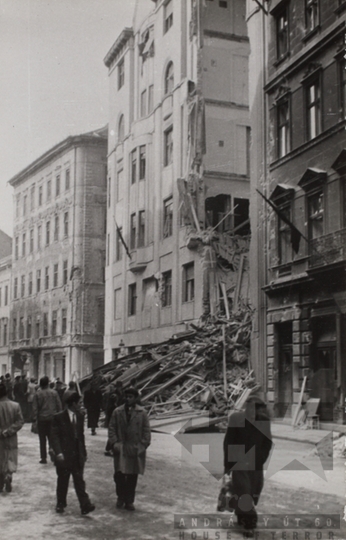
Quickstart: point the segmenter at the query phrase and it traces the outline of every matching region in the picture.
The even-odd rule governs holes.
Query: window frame
[[[60,216],[58,215],[56,215],[54,219],[54,240],[56,243],[59,239],[59,234],[60,220]]]
[[[41,269],[37,269],[36,272],[36,291],[37,293],[41,292]]]
[[[164,239],[171,237],[173,234],[173,197],[171,196],[163,201],[163,226],[162,230],[163,238]]]
[[[137,148],[133,149],[130,154],[131,176],[131,185],[135,184],[137,180]]]
[[[163,34],[165,35],[173,25],[173,0],[169,0],[164,3],[163,10]]]
[[[276,113],[277,145],[276,152],[277,156],[277,159],[284,157],[291,151],[291,103],[290,96],[286,96],[279,100],[276,105]],[[285,121],[281,123],[281,110],[285,107],[287,114]],[[284,139],[280,136],[282,135],[284,129]],[[282,148],[285,146],[285,149]]]
[[[55,180],[56,180],[55,185],[55,195],[56,197],[60,196],[61,188],[61,177],[60,172],[58,175],[57,173]]]
[[[141,248],[145,246],[146,218],[146,213],[143,209],[138,212],[138,231],[137,248]]]
[[[68,238],[69,234],[69,213],[68,211],[64,213],[64,238]]]
[[[46,246],[50,245],[50,221],[49,219],[46,223]]]
[[[174,88],[174,65],[173,61],[170,61],[167,65],[165,72],[164,83],[164,96],[168,95],[172,93]]]
[[[34,249],[34,230],[32,227],[29,232],[29,252],[32,253],[33,253]]]
[[[307,222],[308,234],[308,238],[311,242],[324,236],[325,234],[325,212],[326,208],[325,203],[325,191],[323,186],[322,186],[307,192],[306,195]],[[315,213],[315,215],[311,215],[310,209],[312,201],[317,198],[321,198],[322,202],[321,206]],[[314,223],[321,220],[322,224],[322,233],[315,235],[313,227]]]
[[[118,262],[122,260],[123,250],[123,246],[121,240],[120,235],[118,230],[116,230],[116,237],[115,256],[115,262]],[[119,227],[120,232],[122,235],[122,227]]]
[[[146,145],[142,145],[140,146],[139,147],[139,181],[147,179],[146,178],[146,168],[147,164],[146,153]]]
[[[183,278],[182,303],[193,302],[195,297],[195,266],[194,261],[183,265]],[[193,277],[188,276],[190,269],[193,269]]]
[[[123,57],[119,62],[117,66],[117,74],[118,90],[119,90],[124,86],[125,82],[125,60]]]
[[[68,281],[68,260],[65,259],[63,262],[63,286],[67,285]]]
[[[67,308],[62,308],[61,313],[61,334],[64,335],[67,333]]]
[[[172,125],[168,127],[168,128],[164,130],[164,167],[168,167],[168,166],[172,165],[173,161],[174,142],[173,139],[173,125]]]
[[[53,287],[58,287],[58,280],[59,268],[59,264],[57,263],[55,263],[53,267]]]
[[[128,316],[134,316],[136,315],[137,307],[137,284],[135,283],[130,283],[128,287]]]
[[[323,116],[322,105],[323,101],[322,92],[322,75],[320,71],[304,82],[304,94],[305,120],[306,126],[305,133],[306,141],[314,140],[317,137],[323,132],[323,127],[322,122]],[[316,94],[312,101],[310,91],[314,86],[317,90]],[[314,114],[314,127],[316,133],[312,134],[312,120],[313,118],[312,114]]]
[[[276,58],[277,62],[279,62],[287,57],[290,53],[290,42],[289,38],[290,28],[289,5],[289,2],[287,2],[277,10],[274,15],[275,19],[276,31]],[[280,21],[283,20],[284,24],[282,28],[280,26]],[[282,36],[285,36],[284,40],[281,39]],[[280,44],[284,41],[284,45]]]
[[[50,279],[49,272],[49,266],[46,266],[45,269],[45,279],[44,283],[45,287],[45,291],[48,291],[50,282],[49,284]]]
[[[131,251],[136,249],[137,231],[137,218],[136,213],[132,213],[130,216],[130,247]]]
[[[307,35],[315,31],[320,25],[320,5],[319,0],[305,0],[305,27]],[[314,22],[313,26],[310,25],[311,22]],[[317,10],[315,14],[314,8]]]
[[[140,97],[140,118],[143,118],[147,116],[147,89],[145,89],[141,92]]]
[[[172,270],[169,270],[162,273],[162,289],[161,304],[163,308],[170,307],[172,306]]]
[[[65,191],[69,191],[70,187],[71,176],[70,175],[70,168],[67,168],[65,171]]]

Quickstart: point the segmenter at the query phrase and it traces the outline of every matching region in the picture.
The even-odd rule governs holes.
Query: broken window
[[[172,273],[171,271],[167,271],[162,274],[163,285],[162,286],[163,290],[162,295],[162,307],[167,307],[171,306],[172,302]]]
[[[206,225],[209,227],[215,228],[219,232],[223,232],[231,229],[232,227],[231,215],[229,214],[231,210],[231,198],[229,195],[221,194],[214,197],[210,197],[206,199],[205,203]]]
[[[183,282],[182,301],[185,302],[193,301],[194,299],[194,262],[183,265]]]
[[[241,198],[234,198],[234,214],[233,218],[234,224],[234,232],[239,235],[246,235],[250,233],[249,210],[249,200]]]

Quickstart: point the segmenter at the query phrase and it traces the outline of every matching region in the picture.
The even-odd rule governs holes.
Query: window
[[[166,307],[171,306],[172,302],[172,273],[171,271],[167,271],[162,274],[162,307]]]
[[[42,227],[40,224],[37,229],[37,248],[38,250],[41,249],[41,243],[42,231]]]
[[[60,216],[56,215],[54,221],[54,241],[58,241],[59,239],[59,217]]]
[[[34,250],[34,229],[31,229],[29,235],[30,233],[30,247],[29,245],[30,252],[31,254]]]
[[[50,241],[50,221],[47,221],[46,224],[46,245],[49,245]]]
[[[19,254],[19,239],[18,235],[15,239],[15,260],[18,260]]]
[[[36,329],[35,334],[38,339],[40,336],[40,316],[37,316],[36,323]]]
[[[129,285],[128,311],[128,316],[132,316],[136,314],[136,302],[137,298],[136,291],[136,283],[134,283]]]
[[[32,334],[32,321],[31,316],[28,316],[27,323],[27,339],[30,339]]]
[[[48,290],[49,288],[49,267],[45,267],[45,290]]]
[[[292,253],[291,234],[291,230],[288,224],[286,223],[278,217],[278,237],[279,263],[282,265],[286,264],[292,261]],[[290,205],[285,207],[281,207],[280,210],[281,214],[291,222],[291,209]]]
[[[118,91],[124,84],[125,78],[124,63],[124,59],[120,61],[118,65]]]
[[[140,110],[140,117],[142,118],[146,116],[147,114],[147,90],[145,90],[141,93]]]
[[[135,249],[136,247],[136,232],[137,234],[136,225],[136,215],[137,214],[133,213],[130,218],[130,249]]]
[[[18,278],[16,278],[18,277],[14,278],[14,299],[17,299],[18,295]]]
[[[168,166],[168,165],[172,164],[173,160],[173,126],[164,132],[164,166]]]
[[[8,333],[7,330],[7,325],[8,324],[4,323],[3,328],[3,345],[6,346],[7,344]]]
[[[51,181],[50,178],[47,182],[47,191],[46,198],[47,202],[51,200]]]
[[[63,335],[66,334],[67,330],[67,309],[65,308],[63,308],[61,314],[62,319],[61,322],[61,332]]]
[[[24,317],[20,317],[19,328],[19,339],[24,339],[25,335],[24,321]]]
[[[219,7],[223,8],[227,8],[228,7],[228,3],[227,0],[219,0]]]
[[[140,146],[139,153],[139,180],[141,180],[145,179],[146,175],[146,146]]]
[[[8,304],[8,285],[6,285],[5,288],[5,296],[4,305],[7,306]]]
[[[49,314],[45,313],[43,315],[43,336],[48,336],[48,315]]]
[[[65,172],[65,191],[68,191],[70,188],[70,170],[68,167]]]
[[[289,43],[288,20],[288,5],[285,5],[283,10],[279,12],[276,18],[277,43],[277,58],[279,59],[283,58],[288,55],[289,49]]]
[[[183,302],[188,302],[193,300],[194,298],[194,263],[190,263],[183,266]]]
[[[53,310],[52,313],[52,325],[51,334],[52,336],[56,336],[57,334],[57,310]]]
[[[148,113],[149,115],[152,111],[153,113],[154,105],[154,86],[152,85],[150,85],[148,91]]]
[[[122,169],[117,172],[117,186],[116,200],[118,201],[122,199],[123,189],[123,178],[124,176],[123,169]]]
[[[164,33],[168,32],[168,30],[172,27],[173,23],[173,0],[169,0],[164,6]]]
[[[22,238],[22,256],[24,257],[26,254],[26,233],[23,233]]]
[[[309,32],[313,31],[319,24],[319,0],[305,0],[306,3],[305,8],[306,30]]]
[[[122,315],[121,293],[121,289],[120,288],[114,290],[114,320],[121,319]]]
[[[41,271],[39,268],[36,272],[36,291],[37,293],[40,292],[41,288]]]
[[[138,248],[143,247],[145,244],[145,212],[146,211],[143,210],[139,211],[138,226]]]
[[[115,260],[118,261],[122,260],[122,243],[121,241],[122,227],[119,227],[119,230],[116,231],[116,245],[115,256]]]
[[[31,295],[32,295],[33,291],[33,272],[31,272],[29,273],[28,284],[28,294]]]
[[[31,188],[30,193],[30,207],[31,211],[33,211],[35,207],[35,188],[34,184]]]
[[[60,175],[59,173],[56,177],[56,196],[59,196],[60,194]]]
[[[173,92],[174,84],[174,67],[173,62],[170,62],[167,67],[166,69],[165,78],[165,95],[170,93]]]
[[[53,286],[56,287],[58,286],[58,264],[54,264],[53,279]]]
[[[278,158],[285,156],[290,150],[290,117],[289,100],[284,101],[279,103],[277,107],[277,152]]]
[[[17,336],[17,319],[15,318],[13,318],[13,323],[12,334],[13,340],[16,340]]]
[[[316,137],[321,131],[321,104],[320,87],[320,83],[319,79],[315,79],[313,82],[307,85],[305,90],[306,94],[306,103],[307,125],[307,140],[310,140]]]
[[[346,119],[346,58],[343,58],[340,63],[340,89],[341,95],[340,93],[341,115],[341,119]]]
[[[121,142],[124,140],[125,132],[124,115],[121,115],[119,120],[118,129],[118,141]]]
[[[27,195],[24,195],[23,200],[23,216],[26,216],[27,210]]]
[[[17,195],[16,200],[16,218],[19,218],[20,214],[20,195]]]
[[[136,182],[137,166],[137,151],[136,149],[131,152],[131,184],[133,184]]]
[[[65,212],[64,215],[64,238],[68,237],[69,233],[69,216],[68,212]]]
[[[43,185],[39,186],[38,199],[38,205],[41,206],[43,202],[43,186],[41,186]]]
[[[309,241],[320,237],[324,234],[323,216],[324,212],[324,199],[322,190],[308,196],[308,233]]]
[[[66,285],[68,281],[68,261],[66,260],[64,261],[63,262],[63,285]]]
[[[23,298],[25,295],[25,275],[22,275],[21,278],[21,297]]]
[[[163,238],[166,238],[172,236],[173,214],[173,201],[172,197],[164,201],[163,216]]]

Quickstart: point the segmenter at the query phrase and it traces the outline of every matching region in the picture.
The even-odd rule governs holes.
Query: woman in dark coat
[[[97,384],[94,380],[91,384],[89,389],[85,391],[84,396],[84,405],[87,411],[88,428],[91,428],[91,434],[96,436],[96,429],[98,425],[102,404],[102,392],[98,389]]]
[[[272,444],[270,426],[270,422],[265,403],[257,395],[249,396],[244,410],[232,411],[229,417],[228,426],[224,441],[224,470],[227,474],[232,470],[232,492],[234,496],[230,502],[230,507],[235,509],[239,524],[244,526],[247,537],[253,536],[253,531],[257,523],[257,514],[255,508],[258,502],[264,483],[263,466],[269,455]]]

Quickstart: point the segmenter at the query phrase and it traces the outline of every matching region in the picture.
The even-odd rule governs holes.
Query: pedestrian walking
[[[111,385],[110,386],[108,394],[108,398],[106,401],[105,413],[106,411],[105,420],[105,427],[109,427],[110,420],[113,412],[116,408],[124,404],[124,394],[123,385],[121,381],[116,381],[115,386]],[[107,441],[104,454],[111,457],[113,456],[111,443],[108,438]]]
[[[257,513],[255,507],[258,503],[264,481],[263,466],[269,455],[272,444],[269,417],[265,403],[258,395],[254,394],[248,398],[243,410],[231,412],[228,422],[228,426],[224,441],[224,473],[229,474],[232,470],[232,492],[234,496],[231,500],[230,505],[235,511],[238,520],[238,524],[243,526],[245,530],[244,535],[252,538],[257,522]]]
[[[7,394],[8,399],[13,400],[14,400],[13,389],[13,384],[12,382],[10,373],[6,373],[5,376],[5,383]]]
[[[96,429],[98,425],[102,404],[102,392],[97,388],[97,383],[94,379],[90,385],[90,386],[84,393],[84,405],[87,411],[87,424],[91,431],[91,435],[96,435]]]
[[[12,492],[12,474],[17,471],[18,453],[18,446],[17,433],[22,427],[24,422],[21,410],[19,404],[11,400],[7,396],[7,389],[5,384],[0,384],[0,492],[3,492],[4,485],[7,492]]]
[[[47,464],[47,445],[46,447],[47,440],[50,447],[50,435],[53,416],[62,410],[62,407],[59,396],[55,390],[49,388],[49,378],[45,376],[40,379],[40,387],[34,396],[33,405],[33,420],[34,424],[37,424],[37,431],[39,436],[40,446],[40,464]]]
[[[28,384],[26,398],[27,396],[27,411],[28,421],[31,422],[33,421],[33,404],[34,396],[36,392],[36,383],[34,378],[32,377],[29,382]]]
[[[134,504],[136,487],[138,478],[138,474],[144,474],[146,454],[146,449],[150,444],[151,436],[149,420],[144,408],[137,404],[138,392],[136,389],[130,387],[124,391],[125,404],[118,407],[113,411],[110,421],[108,435],[113,452],[114,460],[114,476],[117,498],[116,508],[124,508],[131,511],[135,510]]]
[[[51,439],[51,447],[55,455],[55,461],[57,476],[57,488],[56,492],[57,498],[56,513],[63,513],[67,503],[67,496],[69,479],[72,474],[75,489],[83,516],[95,510],[95,505],[92,504],[88,495],[85,489],[85,482],[83,477],[84,467],[87,457],[87,453],[85,445],[84,428],[84,416],[80,413],[79,408],[81,397],[76,391],[67,397],[66,402],[67,408],[54,416],[52,424]]]

